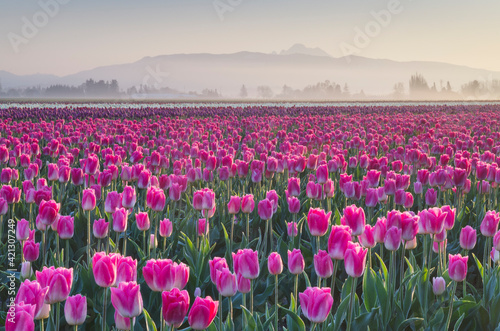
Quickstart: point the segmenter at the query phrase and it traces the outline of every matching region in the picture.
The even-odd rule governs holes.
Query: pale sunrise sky
[[[443,62],[500,71],[500,0],[382,0],[177,0],[21,0],[0,0],[0,69],[17,74],[29,74],[40,73],[65,75],[100,66],[132,62],[147,56],[180,53],[231,53],[241,51],[272,52],[287,49],[294,44],[301,43],[309,47],[318,47],[335,57],[343,56],[341,45],[355,45],[356,31],[374,27],[368,43],[358,47],[358,56],[406,61],[422,60]],[[373,12],[387,11],[392,5],[394,11],[383,24],[375,21]],[[35,23],[36,32],[26,27]]]

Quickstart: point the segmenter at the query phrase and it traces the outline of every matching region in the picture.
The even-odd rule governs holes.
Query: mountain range
[[[243,83],[247,88],[249,96],[256,95],[257,86],[268,85],[277,95],[285,84],[295,89],[301,89],[307,86],[328,80],[343,86],[347,84],[351,93],[363,92],[372,95],[385,95],[391,93],[396,83],[403,82],[407,89],[409,77],[413,74],[418,73],[424,76],[431,87],[435,83],[438,89],[449,81],[454,90],[459,90],[461,85],[473,80],[488,81],[500,78],[500,72],[440,62],[420,61],[405,62],[356,56],[335,58],[319,48],[309,48],[299,43],[286,50],[270,54],[266,53],[244,51],[230,54],[210,54],[206,53],[161,55],[153,57],[146,57],[132,63],[103,66],[60,77],[48,74],[16,75],[6,71],[0,71],[0,82],[4,90],[12,88],[23,88],[33,86],[45,87],[56,84],[79,85],[89,79],[110,81],[115,78],[123,90],[133,86],[148,85],[156,88],[167,87],[183,92],[200,91],[206,88],[216,89],[224,96],[237,96]]]

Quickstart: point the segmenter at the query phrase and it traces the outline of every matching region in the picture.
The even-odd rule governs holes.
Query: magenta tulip
[[[459,254],[455,255],[449,254],[449,262],[448,271],[449,277],[453,280],[457,282],[461,282],[465,280],[467,273],[467,268],[468,256],[463,257]]]
[[[162,293],[162,315],[167,325],[175,328],[179,328],[181,326],[188,311],[190,302],[190,298],[188,292],[185,290],[180,290],[175,288],[170,291],[166,291]]]
[[[127,318],[131,318],[139,316],[142,312],[143,308],[143,304],[142,297],[140,290],[140,286],[135,282],[121,282],[117,288],[113,287],[111,289],[111,301],[114,308],[118,311],[120,315]]]
[[[307,216],[307,222],[310,232],[312,236],[321,236],[325,235],[328,230],[330,219],[332,212],[326,213],[323,209],[317,208],[311,208]]]
[[[209,295],[205,298],[197,297],[194,302],[188,315],[188,322],[192,329],[197,330],[203,330],[209,327],[216,315],[218,310],[219,302],[213,300]]]
[[[86,318],[87,312],[87,298],[79,294],[68,297],[65,304],[64,309],[65,319],[69,325],[80,325],[84,323]]]
[[[301,308],[304,315],[307,319],[314,323],[323,323],[327,318],[331,310],[333,303],[333,298],[331,294],[331,289],[329,288],[308,287],[305,291],[299,294]]]

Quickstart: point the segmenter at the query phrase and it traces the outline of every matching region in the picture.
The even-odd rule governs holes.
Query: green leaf
[[[155,331],[157,330],[156,326],[154,322],[150,316],[146,309],[143,309],[144,316],[146,321],[146,330],[149,331]]]
[[[289,330],[294,330],[305,331],[305,325],[302,319],[294,312],[290,310],[279,305],[279,308],[283,310],[291,320],[293,322],[292,325],[288,324]],[[293,324],[293,329],[292,327]]]
[[[363,282],[362,285],[363,289],[364,303],[367,311],[371,311],[375,306],[377,302],[376,282],[375,279],[377,277],[375,271],[370,268],[365,271],[363,278]]]
[[[406,330],[409,326],[412,330],[416,330],[420,329],[421,326],[424,321],[424,319],[419,317],[413,317],[415,318],[410,318],[405,320],[399,325],[398,330]]]
[[[388,272],[387,268],[385,264],[381,258],[376,252],[375,254],[377,257],[379,259],[382,272],[382,274],[384,278],[386,288],[387,290],[388,280]]]
[[[368,325],[372,322],[379,312],[380,308],[378,307],[368,312],[358,315],[353,321],[352,328],[354,330],[366,330]]]
[[[465,317],[465,313],[464,312],[456,322],[453,329],[454,331],[458,331]]]
[[[242,310],[246,317],[247,325],[246,331],[247,330],[257,330],[257,326],[254,318],[251,313],[246,307],[242,306]]]
[[[347,298],[341,301],[340,305],[339,305],[335,314],[334,322],[335,330],[340,330],[340,327],[345,319],[347,315],[347,311],[349,306],[349,303],[350,293]]]
[[[483,284],[484,282],[484,269],[481,263],[477,258],[473,252],[472,255],[475,261],[477,266],[482,279],[483,279]]]

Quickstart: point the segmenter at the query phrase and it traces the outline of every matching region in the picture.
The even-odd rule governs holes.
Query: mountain
[[[237,96],[242,85],[246,86],[250,97],[256,96],[257,85],[269,85],[275,94],[279,94],[285,84],[295,89],[301,89],[306,86],[327,80],[343,85],[347,84],[351,93],[357,93],[362,90],[366,95],[387,95],[393,91],[394,83],[403,82],[407,93],[409,77],[418,72],[425,77],[431,87],[434,82],[438,89],[449,81],[454,90],[459,90],[461,85],[473,80],[482,81],[496,79],[500,79],[500,72],[478,69],[445,63],[420,61],[404,62],[355,56],[337,58],[331,57],[320,49],[313,49],[300,45],[295,45],[279,54],[267,54],[255,52],[241,52],[230,54],[176,54],[147,57],[132,63],[104,66],[61,77],[46,75],[17,76],[0,70],[0,81],[4,89],[37,85],[44,86],[57,83],[77,86],[89,79],[109,81],[113,79],[118,80],[121,89],[144,85],[157,87],[168,87],[182,92],[201,91],[206,88],[216,89],[226,97]]]
[[[322,56],[331,57],[330,55],[321,49],[317,47],[315,48],[309,48],[302,44],[295,44],[287,50],[283,50],[278,54],[282,55],[299,54],[315,56]]]

